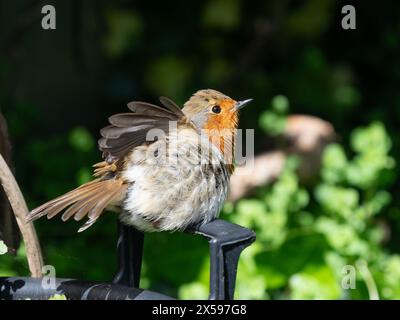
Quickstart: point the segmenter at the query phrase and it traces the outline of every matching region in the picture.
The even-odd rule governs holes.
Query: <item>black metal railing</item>
[[[17,277],[0,277],[0,299],[47,299],[56,294],[64,294],[68,299],[77,300],[121,300],[132,299],[147,300],[172,299],[174,298],[152,291],[139,289],[143,250],[144,234],[132,227],[127,227],[118,222],[118,238],[117,242],[118,258],[118,271],[111,283],[97,282],[69,279],[56,278],[54,288],[43,288],[41,278]],[[216,300],[228,300],[234,298],[234,293],[238,262],[241,252],[255,240],[255,233],[248,229],[221,219],[216,219],[206,224],[188,229],[186,232],[204,237],[208,240],[210,248],[210,292],[209,299]]]

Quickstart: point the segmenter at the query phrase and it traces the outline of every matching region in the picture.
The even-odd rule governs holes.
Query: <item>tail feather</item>
[[[70,202],[72,197],[76,200],[80,200],[80,198],[85,196],[86,192],[90,192],[94,188],[99,186],[95,182],[99,181],[94,180],[75,189],[46,203],[42,205],[31,211],[27,218],[27,221],[33,221],[51,212],[50,209],[56,207],[56,208],[63,204],[67,203],[66,206],[68,206],[69,200]],[[65,208],[66,207],[62,207],[57,213]]]
[[[88,213],[94,206],[97,200],[96,197],[93,197],[89,199],[88,198],[87,202],[82,201],[82,200],[77,203],[77,208],[74,215],[73,214],[74,218],[75,221],[79,221],[88,214]]]
[[[44,204],[31,211],[27,218],[27,221],[33,221],[38,219],[45,215],[47,215],[49,219],[51,218],[71,204],[71,200],[74,202],[83,198],[86,196],[86,192],[90,192],[93,190],[93,186],[87,185],[87,188],[81,188],[86,185],[83,185],[78,188],[71,191]]]
[[[61,218],[64,222],[68,220],[70,218],[75,215],[75,220],[77,220],[76,216],[86,208],[88,207],[88,203],[82,202],[82,200],[79,200],[68,208],[63,214]]]
[[[48,219],[52,218],[65,209],[66,209],[61,218],[64,222],[73,216],[76,221],[80,220],[87,215],[89,219],[79,230],[79,232],[85,230],[94,223],[109,204],[117,199],[121,199],[126,191],[126,185],[122,179],[112,179],[106,180],[96,179],[77,188],[38,207],[30,212],[27,218],[27,221],[33,221],[46,215]]]
[[[87,221],[77,232],[81,232],[85,230],[91,226],[94,222],[96,222],[99,217],[108,204],[109,203],[118,196],[118,191],[114,189],[112,193],[111,191],[108,196],[104,197],[99,203],[95,199],[88,204],[87,205],[87,209],[85,206],[85,209],[81,208],[80,210],[82,210],[82,214],[80,216],[80,213],[75,214],[74,218],[78,221],[77,217],[83,216],[87,213],[89,219]]]

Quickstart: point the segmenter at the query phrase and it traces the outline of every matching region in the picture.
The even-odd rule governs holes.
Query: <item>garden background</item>
[[[181,104],[200,88],[215,88],[235,98],[253,98],[254,102],[241,112],[240,128],[255,128],[256,153],[267,152],[280,146],[288,117],[296,113],[315,116],[329,122],[336,131],[335,141],[324,148],[320,165],[315,166],[312,179],[300,180],[297,169],[301,166],[298,156],[290,157],[278,178],[235,202],[226,204],[222,217],[256,230],[257,242],[244,251],[239,264],[236,298],[263,299],[400,299],[400,185],[399,180],[400,136],[400,5],[399,1],[355,2],[357,30],[343,30],[341,8],[349,2],[329,0],[281,1],[208,0],[204,1],[55,1],[1,0],[0,5],[0,108],[7,121],[12,145],[12,159],[16,176],[30,209],[91,179],[91,165],[101,159],[96,142],[108,116],[126,110],[125,104],[133,99],[156,102],[159,95],[169,96]],[[116,215],[108,213],[87,231],[77,234],[79,222],[43,219],[35,223],[47,263],[56,266],[57,276],[109,281],[116,270]],[[184,234],[146,234],[144,265],[141,286],[180,298],[206,298],[208,290],[208,246],[204,240]],[[22,246],[16,256],[0,255],[0,276],[29,275],[25,254]],[[57,30],[41,30],[41,6],[52,3],[57,11]],[[343,289],[343,278],[353,266],[356,273],[355,289]]]

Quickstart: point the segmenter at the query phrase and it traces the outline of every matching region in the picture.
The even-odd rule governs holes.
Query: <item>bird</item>
[[[27,217],[27,223],[44,216],[49,219],[62,212],[61,220],[66,221],[72,217],[78,222],[86,216],[87,220],[77,231],[82,232],[94,224],[105,210],[117,212],[122,223],[145,232],[168,231],[181,231],[195,225],[200,225],[217,218],[227,196],[230,177],[234,170],[234,152],[238,123],[238,112],[253,99],[237,101],[216,90],[210,89],[196,91],[181,108],[169,98],[160,97],[160,105],[139,101],[130,102],[127,106],[130,112],[115,114],[108,118],[109,125],[100,130],[101,137],[98,141],[98,146],[102,154],[102,161],[94,165],[94,179],[32,210]]]

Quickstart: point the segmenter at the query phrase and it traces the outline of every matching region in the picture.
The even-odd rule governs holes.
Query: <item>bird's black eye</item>
[[[212,112],[218,114],[221,112],[221,107],[218,105],[216,105],[212,107]]]

